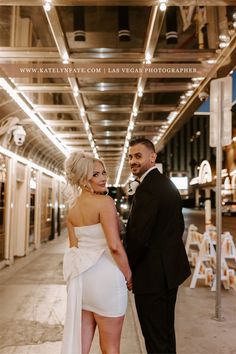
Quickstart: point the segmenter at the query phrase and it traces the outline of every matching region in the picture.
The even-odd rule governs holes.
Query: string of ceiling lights
[[[70,60],[68,50],[63,36],[57,35],[63,33],[61,27],[56,10],[54,6],[52,6],[52,0],[45,0],[43,7],[52,33],[58,50],[60,56],[63,64],[69,64]],[[98,152],[88,118],[84,105],[82,97],[80,93],[78,82],[75,78],[68,78],[69,83],[71,87],[74,99],[79,109],[80,117],[83,123],[85,131],[95,158],[99,158]]]
[[[0,85],[12,98],[20,107],[27,115],[38,127],[50,140],[65,156],[68,156],[69,152],[67,148],[58,137],[54,131],[48,126],[42,116],[37,113],[34,113],[33,107],[32,106],[26,99],[22,93],[18,93],[13,82],[11,80],[3,78],[0,78]]]
[[[156,145],[164,135],[170,127],[171,123],[173,123],[178,117],[184,107],[192,97],[197,91],[199,86],[203,83],[205,77],[196,77],[192,79],[192,83],[189,83],[189,88],[186,93],[180,96],[180,101],[175,111],[170,112],[167,118],[167,122],[161,126],[158,131],[158,135],[153,138],[154,145]],[[233,16],[232,28],[223,30],[219,37],[219,49],[215,52],[221,55],[222,51],[230,45],[231,39],[235,36],[236,24],[236,13],[234,13]],[[119,168],[115,185],[118,186],[120,179],[125,160],[130,138],[131,138],[131,133],[134,128],[134,124],[128,126],[127,134],[122,156]],[[165,11],[167,7],[167,1],[159,1],[159,6],[160,10]],[[219,55],[218,58],[212,58],[207,60],[207,64],[213,65],[218,63]],[[145,57],[145,64],[151,64],[153,58],[147,53]],[[143,87],[140,89],[138,85],[138,95],[140,98],[143,94]],[[201,93],[198,92],[200,100]],[[134,112],[137,113],[137,111]]]
[[[137,91],[135,94],[132,110],[126,135],[124,146],[118,171],[115,183],[115,186],[118,186],[120,181],[121,176],[125,161],[126,157],[128,151],[129,143],[132,137],[132,131],[134,130],[136,119],[138,115],[138,103],[142,97],[144,92],[144,86],[146,82],[141,78],[139,78],[138,81],[137,87]],[[154,56],[150,53],[149,46],[151,40],[149,36],[149,41],[146,45],[145,58],[143,62],[145,64],[150,65],[152,62],[152,56]],[[159,8],[161,12],[165,12],[167,8],[167,1],[169,0],[159,0],[157,6],[155,6],[155,15],[153,19],[156,15]],[[151,25],[154,26],[153,22]],[[151,33],[151,28],[150,31]]]

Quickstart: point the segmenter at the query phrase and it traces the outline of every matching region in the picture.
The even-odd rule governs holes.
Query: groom
[[[153,143],[147,139],[139,138],[130,142],[129,153],[129,163],[133,174],[139,178],[140,183],[134,196],[127,226],[126,243],[127,253],[133,276],[133,289],[137,311],[146,347],[148,353],[176,353],[174,318],[175,305],[178,287],[190,274],[190,269],[182,238],[184,227],[180,196],[176,188],[170,180],[159,172],[155,165],[156,155]]]

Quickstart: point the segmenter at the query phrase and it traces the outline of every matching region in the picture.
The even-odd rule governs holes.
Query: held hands
[[[132,291],[133,288],[132,277],[131,275],[127,280],[126,278],[126,285],[128,290],[131,291]]]

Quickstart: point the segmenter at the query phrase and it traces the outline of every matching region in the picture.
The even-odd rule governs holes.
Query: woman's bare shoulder
[[[67,217],[67,218],[71,219],[69,218],[73,217],[73,215],[77,213],[79,208],[80,208],[79,203],[79,198],[77,198],[73,204],[68,208]]]
[[[96,195],[97,200],[101,206],[106,207],[111,207],[109,206],[114,205],[114,200],[108,195]]]

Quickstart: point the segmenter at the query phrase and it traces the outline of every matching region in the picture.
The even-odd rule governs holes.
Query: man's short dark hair
[[[154,152],[155,152],[155,148],[153,143],[148,139],[141,137],[133,139],[132,139],[129,144],[130,148],[132,146],[138,145],[136,144],[141,144],[145,146],[150,150]]]

